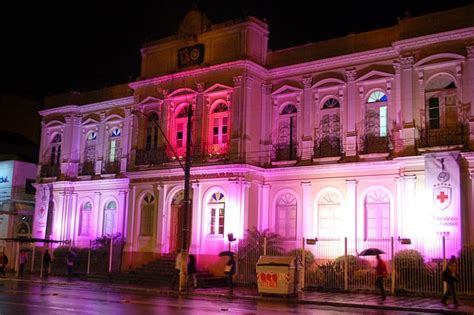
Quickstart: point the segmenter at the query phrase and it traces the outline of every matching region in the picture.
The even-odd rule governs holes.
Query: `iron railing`
[[[326,137],[328,138],[323,138],[316,141],[315,140],[314,147],[314,157],[316,158],[335,157],[341,156],[341,142],[339,137]]]
[[[370,134],[366,134],[360,138],[359,154],[363,154],[384,153],[389,153],[391,150],[390,138],[387,136],[379,136]]]
[[[297,160],[297,145],[295,144],[278,144],[273,146],[272,162],[273,161],[288,161]]]
[[[95,173],[95,161],[86,161],[80,165],[79,171],[79,175],[94,175]]]
[[[60,174],[60,166],[58,165],[42,165],[40,175],[41,173],[41,177],[58,177]]]
[[[460,124],[454,127],[437,129],[421,128],[419,129],[419,133],[420,137],[418,141],[418,147],[431,147],[436,146],[459,145],[464,145],[464,136],[465,130],[464,125]]]

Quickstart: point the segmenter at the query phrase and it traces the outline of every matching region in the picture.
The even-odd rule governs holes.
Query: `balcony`
[[[58,165],[42,165],[41,167],[41,171],[40,173],[41,177],[58,177],[60,174],[60,166]]]
[[[159,147],[161,148],[146,150],[147,149],[137,150],[136,155],[136,159],[135,164],[140,166],[149,165],[159,165],[167,163],[171,161],[170,155],[164,147]]]
[[[452,148],[463,148],[465,141],[465,136],[464,134],[467,129],[461,124],[456,126],[437,129],[433,129],[423,128],[419,129],[419,134],[420,136],[417,142],[417,147],[419,151],[427,151],[426,148],[444,147],[441,149]]]
[[[119,173],[120,171],[120,161],[104,161],[103,164],[102,169],[102,173],[105,174],[110,174]]]
[[[80,165],[79,171],[79,175],[82,176],[87,176],[87,175],[91,176],[95,175],[95,162],[93,161],[86,161]]]
[[[388,136],[379,136],[371,134],[368,134],[361,137],[360,139],[359,154],[386,154],[390,153],[390,140]]]
[[[209,144],[204,147],[204,159],[211,162],[226,159],[229,157],[229,145],[228,143],[224,143],[222,144]]]
[[[341,150],[341,142],[339,137],[326,137],[315,141],[314,146],[314,159],[339,158],[342,156]]]
[[[295,164],[298,157],[297,156],[297,145],[295,144],[279,144],[273,146],[272,157],[272,164],[276,165],[289,164]]]

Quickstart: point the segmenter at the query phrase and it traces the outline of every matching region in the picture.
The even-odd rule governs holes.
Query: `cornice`
[[[398,58],[398,52],[392,47],[387,47],[374,50],[339,56],[313,61],[287,66],[280,67],[269,70],[268,74],[270,80],[279,79],[277,78],[283,77],[306,74],[331,68],[343,67],[348,65],[352,66],[361,63],[372,61],[375,59],[379,59]]]
[[[195,69],[179,72],[174,74],[159,76],[152,78],[144,80],[133,82],[129,84],[129,87],[135,90],[138,89],[150,86],[156,86],[163,83],[170,81],[176,80],[189,77],[193,77],[203,75],[217,71],[224,70],[239,68],[245,68],[258,75],[262,77],[266,77],[268,73],[268,70],[262,66],[252,61],[248,60],[239,60],[210,66],[203,68]]]
[[[419,48],[423,46],[430,45],[447,41],[458,40],[464,40],[468,38],[474,38],[474,27],[465,28],[446,32],[437,33],[398,41],[392,43],[393,48],[399,53],[404,50],[410,50]]]
[[[121,98],[83,105],[77,106],[79,105],[68,105],[49,109],[40,111],[39,114],[44,117],[49,115],[56,114],[68,114],[72,113],[77,114],[100,111],[122,106],[131,105],[135,102],[134,96],[130,96]]]

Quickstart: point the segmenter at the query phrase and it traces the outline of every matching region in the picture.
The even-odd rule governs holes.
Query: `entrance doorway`
[[[170,234],[170,243],[169,252],[172,253],[176,251],[177,249],[181,249],[183,240],[184,214],[185,214],[184,203],[184,192],[185,191],[181,190],[174,196],[171,203]],[[186,234],[187,240],[187,244],[190,244],[191,234],[191,224],[192,220],[191,215],[191,211],[189,211],[188,216],[188,229]],[[189,206],[191,210],[192,204],[192,199],[190,196],[190,204]]]

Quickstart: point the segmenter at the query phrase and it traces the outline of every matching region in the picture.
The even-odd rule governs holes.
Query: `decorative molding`
[[[132,105],[135,101],[134,96],[129,96],[123,98],[113,99],[101,102],[93,103],[88,104],[79,106],[75,105],[70,105],[48,109],[40,111],[39,110],[39,114],[44,117],[53,114],[72,114],[70,113],[78,114],[82,114],[104,110],[107,110],[128,105]]]
[[[196,84],[196,88],[199,93],[203,93],[205,85],[205,83],[201,82],[197,82]]]
[[[358,180],[354,179],[349,179],[351,180],[346,180],[346,185],[350,187],[354,187],[357,186],[358,182]]]
[[[238,75],[233,77],[234,87],[241,87],[242,83],[243,77],[242,75]]]
[[[467,58],[470,59],[474,59],[474,46],[467,46],[466,48],[467,54]]]
[[[270,95],[272,91],[272,84],[270,83],[262,83],[261,88],[262,93],[265,95]]]
[[[474,37],[474,27],[467,27],[467,28],[427,35],[425,36],[415,37],[408,39],[397,41],[391,44],[393,48],[400,53],[403,50],[412,50],[420,48],[424,46],[451,41],[468,39]]]
[[[355,80],[357,76],[357,70],[355,69],[346,69],[345,75],[348,82],[355,81]]]
[[[401,72],[401,64],[399,62],[395,61],[393,63],[393,67],[396,75],[399,75]]]
[[[412,69],[414,64],[414,60],[415,60],[413,56],[409,56],[407,57],[401,57],[399,58],[401,66],[403,70],[407,70]]]
[[[311,187],[312,186],[311,182],[302,182],[300,183],[301,187]]]
[[[302,80],[304,87],[304,89],[310,89],[311,87],[312,81],[312,77],[304,77]]]

